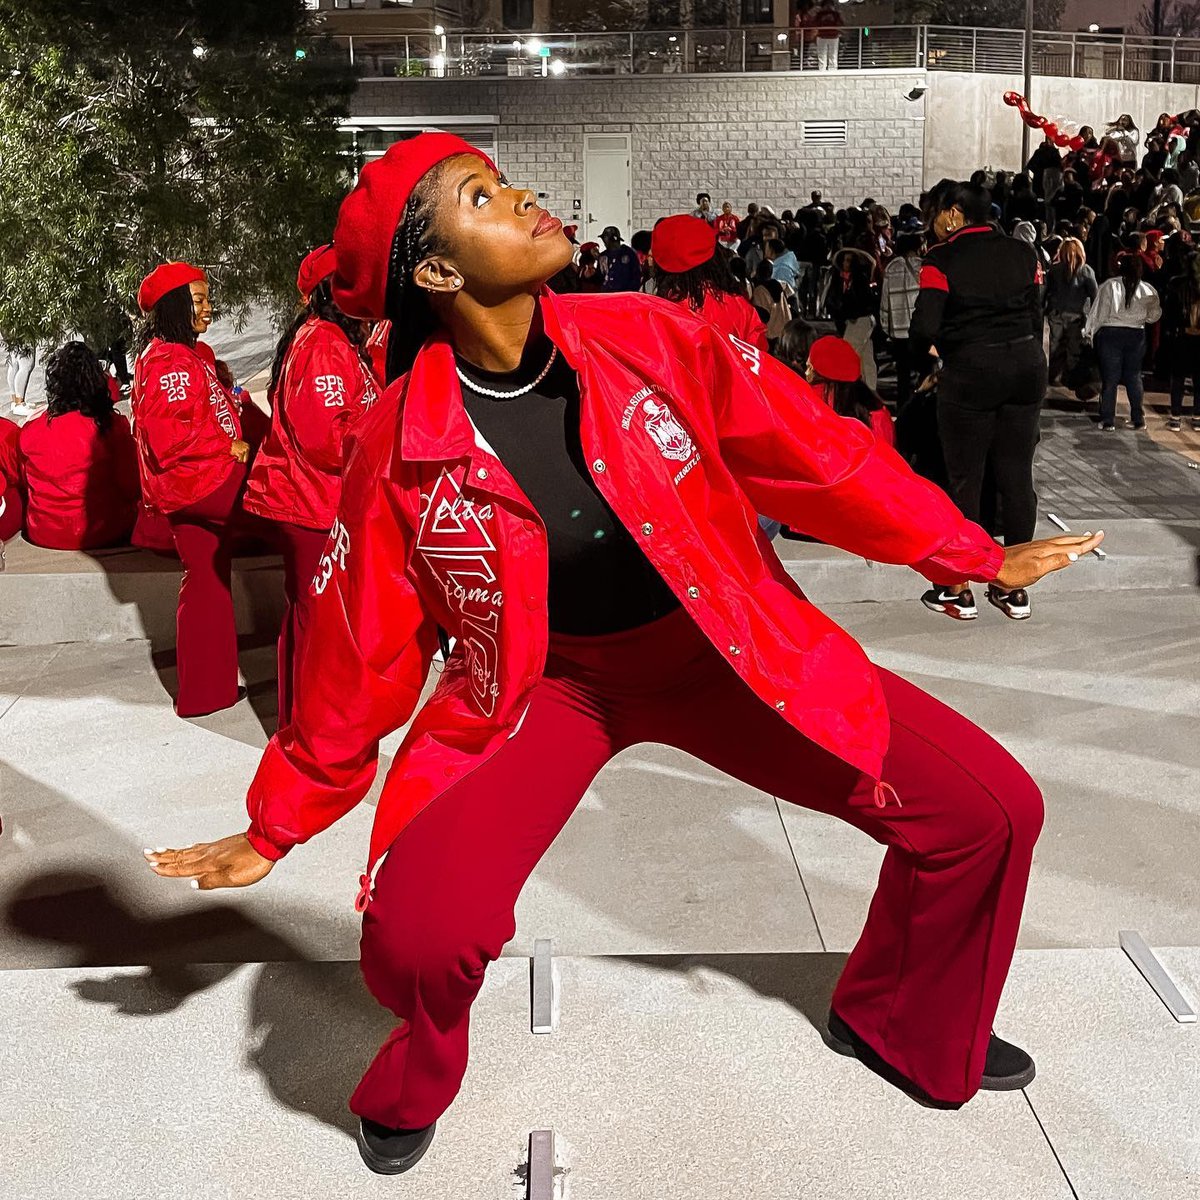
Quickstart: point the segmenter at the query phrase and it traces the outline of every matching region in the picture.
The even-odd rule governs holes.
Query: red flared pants
[[[278,724],[281,729],[290,723],[294,692],[293,677],[299,645],[307,625],[310,599],[309,589],[329,535],[329,530],[316,530],[282,522],[276,522],[284,561],[284,585],[287,604],[277,646],[278,704]]]
[[[178,692],[174,708],[181,717],[204,715],[233,705],[238,699],[238,655],[236,626],[231,591],[231,555],[234,519],[246,470],[237,464],[224,483],[212,493],[190,506],[167,515],[183,569],[177,611],[177,654]]]
[[[978,1090],[993,1021],[1014,950],[1033,851],[1043,820],[1041,795],[1028,774],[1002,747],[961,715],[890,672],[880,671],[893,727],[883,777],[899,796],[876,808],[873,781],[816,746],[756,696],[682,611],[633,632],[595,639],[553,637],[546,672],[519,731],[495,755],[424,809],[398,837],[377,875],[373,901],[364,916],[361,965],[370,990],[403,1021],[385,1043],[350,1100],[353,1112],[394,1128],[421,1128],[442,1114],[458,1092],[467,1065],[469,1012],[487,967],[515,932],[514,907],[520,890],[599,770],[618,752],[641,741],[673,745],[764,792],[849,822],[889,848],[864,930],[832,998],[835,1009],[884,1059],[938,1100],[962,1103]]]

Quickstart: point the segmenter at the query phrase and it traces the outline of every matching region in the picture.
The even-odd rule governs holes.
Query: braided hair
[[[395,233],[390,253],[385,300],[386,315],[392,322],[386,353],[386,382],[390,383],[410,370],[422,346],[439,325],[427,291],[415,282],[414,271],[425,258],[445,252],[448,248],[433,226],[438,196],[439,170],[434,167],[413,189]]]
[[[195,311],[189,284],[184,284],[166,293],[148,313],[138,334],[137,350],[139,354],[156,338],[168,342],[179,343],[194,349],[198,336],[193,326]]]
[[[366,349],[367,334],[363,323],[344,314],[333,300],[330,277],[326,277],[311,292],[307,302],[297,313],[277,343],[267,392],[270,404],[274,408],[276,392],[288,352],[298,332],[309,319],[314,316],[332,323],[343,332],[365,366],[371,370],[371,365]]]

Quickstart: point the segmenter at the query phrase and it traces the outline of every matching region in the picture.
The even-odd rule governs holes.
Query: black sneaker
[[[1137,421],[1128,418],[1125,423],[1126,427],[1132,430],[1137,431],[1145,430],[1146,426],[1145,420]]]
[[[1200,416],[1193,416],[1191,423],[1191,429],[1195,432],[1200,432]]]
[[[399,1130],[386,1127],[362,1117],[356,1141],[363,1161],[373,1172],[384,1175],[397,1175],[406,1172],[416,1165],[428,1150],[436,1129],[436,1121],[423,1129],[413,1130]]]
[[[968,588],[956,593],[949,588],[934,587],[923,594],[921,600],[925,607],[934,612],[941,613],[957,620],[974,620],[977,616],[977,608],[972,591]]]
[[[925,1107],[947,1110],[962,1108],[962,1102],[949,1102],[936,1100],[884,1060],[851,1029],[832,1009],[823,1038],[829,1048],[844,1056],[856,1058],[875,1073]],[[1022,1089],[1032,1082],[1036,1074],[1035,1063],[1026,1052],[992,1034],[990,1039],[980,1090],[999,1091],[1013,1091]]]
[[[1021,620],[1029,618],[1031,614],[1031,609],[1028,594],[1025,589],[1016,589],[1006,592],[989,585],[987,595],[988,602],[998,608],[1008,617],[1015,620]]]
[[[1177,432],[1181,431],[1182,425],[1182,418],[1177,416],[1169,416],[1167,422],[1168,431]]]
[[[1100,431],[1105,432],[1112,432],[1116,431],[1116,425],[1113,423],[1102,423],[1099,427]]]

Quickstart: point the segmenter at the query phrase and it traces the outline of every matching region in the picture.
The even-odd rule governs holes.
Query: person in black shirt
[[[935,345],[944,362],[938,398],[938,423],[952,496],[964,514],[995,533],[996,496],[1002,505],[1006,546],[1030,539],[1037,519],[1032,471],[1041,407],[1047,385],[1047,364],[1042,345],[1042,268],[1035,246],[1004,235],[988,223],[992,197],[985,188],[944,180],[931,195],[932,229],[941,242],[928,252],[909,334],[916,347]],[[973,619],[977,607],[966,583],[956,587],[933,587],[921,598],[929,609],[960,619]],[[989,585],[988,600],[1013,620],[1030,616],[1029,594],[1023,589],[1005,590]],[[985,475],[990,467],[995,496],[985,496]]]

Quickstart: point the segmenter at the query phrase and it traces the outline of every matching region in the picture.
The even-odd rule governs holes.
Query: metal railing
[[[455,32],[382,36],[332,36],[322,40],[319,52],[350,60],[362,77],[371,79],[735,73],[777,71],[943,70],[1021,74],[1024,63],[1024,34],[1021,30],[916,25],[842,29],[835,59],[799,30],[766,26],[605,32],[528,34]],[[1032,50],[1034,75],[1048,76],[1200,84],[1200,39],[1081,33],[1034,32]]]

